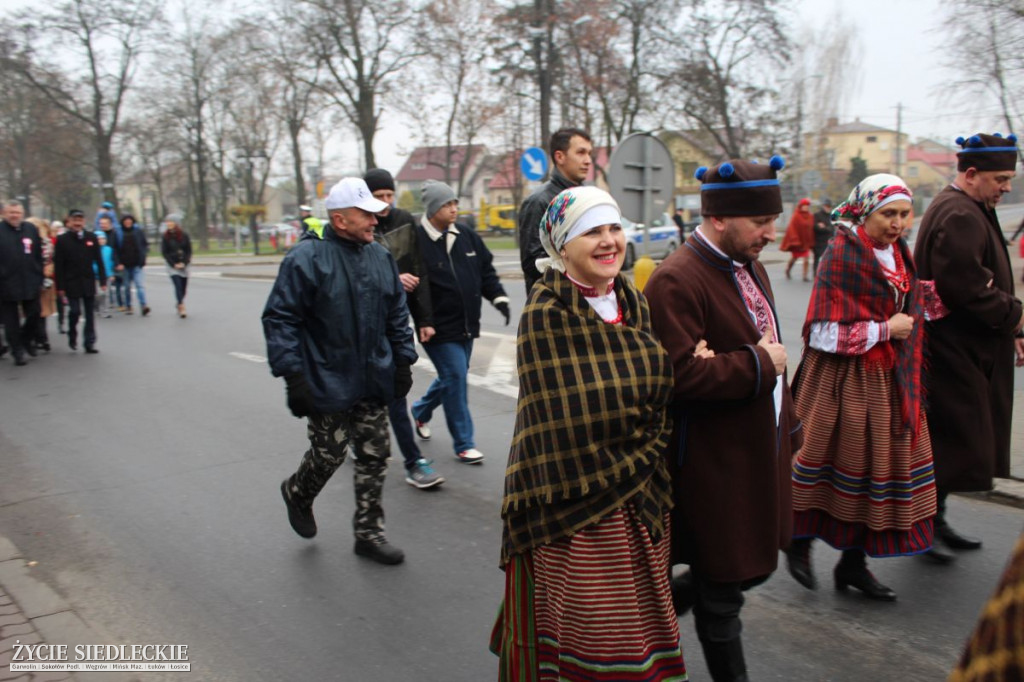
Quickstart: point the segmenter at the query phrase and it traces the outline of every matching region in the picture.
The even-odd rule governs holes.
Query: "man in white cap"
[[[303,232],[311,232],[319,238],[323,239],[323,225],[321,221],[313,215],[311,206],[305,205],[299,206],[300,214],[300,221]]]
[[[280,484],[291,526],[301,537],[312,538],[318,532],[311,507],[318,493],[343,462],[350,443],[355,453],[355,553],[383,564],[401,564],[404,553],[386,541],[381,500],[390,447],[386,406],[396,397],[406,395],[412,386],[411,366],[416,360],[405,294],[395,262],[387,249],[374,241],[375,214],[385,209],[387,204],[374,198],[362,178],[344,178],[332,188],[326,200],[330,229],[324,230],[323,239],[304,239],[291,249],[282,263],[262,316],[271,373],[286,380],[288,407],[296,417],[307,418],[310,445],[296,472]]]

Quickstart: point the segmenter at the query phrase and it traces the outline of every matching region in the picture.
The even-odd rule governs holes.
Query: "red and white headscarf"
[[[856,225],[861,225],[868,216],[885,205],[894,201],[901,200],[912,201],[912,192],[901,178],[895,175],[882,173],[869,176],[856,185],[846,200],[834,209],[831,216],[833,221],[837,221],[851,228]]]

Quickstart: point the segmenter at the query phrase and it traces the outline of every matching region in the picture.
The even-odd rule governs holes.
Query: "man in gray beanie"
[[[435,335],[422,344],[438,373],[425,395],[413,404],[411,410],[419,437],[426,440],[431,434],[428,424],[435,409],[442,405],[456,456],[462,462],[473,464],[482,463],[483,455],[475,446],[472,418],[468,409],[467,376],[474,339],[480,335],[481,296],[486,297],[504,317],[506,326],[510,320],[509,300],[492,265],[492,255],[480,237],[472,230],[456,225],[458,202],[455,192],[447,184],[427,181],[420,193],[425,212],[418,226],[418,240],[426,269],[432,303]]]

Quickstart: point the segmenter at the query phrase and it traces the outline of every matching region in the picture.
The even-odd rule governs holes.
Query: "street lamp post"
[[[237,156],[240,160],[244,159],[247,163],[246,190],[246,201],[249,208],[249,223],[250,231],[253,241],[254,255],[259,255],[259,234],[255,208],[260,202],[262,192],[257,192],[254,174],[256,162],[264,163],[269,162],[269,157],[264,150],[250,151],[246,150]]]

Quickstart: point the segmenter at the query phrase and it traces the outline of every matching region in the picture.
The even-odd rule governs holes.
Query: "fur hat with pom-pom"
[[[760,216],[782,214],[783,208],[777,172],[786,166],[784,160],[778,155],[772,156],[768,164],[738,160],[727,161],[711,168],[699,167],[694,177],[701,181],[701,216]]]
[[[979,133],[968,138],[958,137],[955,143],[962,148],[957,154],[958,160],[957,168],[959,172],[964,172],[970,168],[974,168],[979,171],[1014,171],[1017,163],[1018,151],[1016,146],[1017,138],[1012,134],[1005,137],[998,133],[990,135]]]

